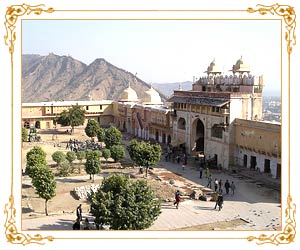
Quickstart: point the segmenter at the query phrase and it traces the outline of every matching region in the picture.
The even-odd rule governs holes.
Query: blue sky
[[[22,20],[22,53],[46,55],[52,52],[59,55],[69,55],[87,64],[91,63],[97,58],[104,58],[111,63],[134,74],[137,72],[139,78],[149,83],[179,82],[188,80],[192,81],[193,77],[203,76],[207,67],[214,58],[222,70],[228,74],[233,64],[242,56],[245,62],[251,66],[253,74],[264,74],[265,90],[280,90],[280,51],[281,41],[279,20],[149,20],[34,20]]]

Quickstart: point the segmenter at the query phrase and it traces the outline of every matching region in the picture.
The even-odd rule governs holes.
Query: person
[[[234,195],[234,192],[236,187],[233,181],[232,182],[230,186],[230,187],[232,191],[232,195]]]
[[[208,178],[208,182],[207,187],[211,188],[212,186],[212,178],[211,173]]]
[[[203,170],[202,165],[201,163],[200,166],[200,170],[199,168],[200,174],[200,179],[202,179]]]
[[[215,192],[217,192],[219,182],[218,184],[218,182],[217,178],[215,178],[214,185]]]
[[[205,177],[208,178],[209,178],[210,174],[210,172],[208,168],[209,167],[206,167],[205,172]]]
[[[222,186],[222,179],[219,179],[219,191],[218,189],[219,193],[223,194],[221,193],[223,193]]]
[[[175,200],[174,205],[176,205],[176,209],[178,209],[179,204],[180,200],[180,192],[178,189],[175,193]]]
[[[79,221],[82,221],[82,210],[81,205],[80,203],[76,210],[77,219],[79,219]]]
[[[184,152],[182,159],[182,170],[184,171],[187,164],[187,157],[185,153]]]
[[[85,218],[84,224],[84,228],[82,229],[86,230],[90,230],[90,226],[88,218]]]
[[[222,194],[218,194],[217,200],[215,205],[215,209],[216,209],[218,205],[219,208],[219,212],[222,208],[223,206],[223,198]]]
[[[229,193],[230,184],[228,180],[227,179],[224,185],[226,192],[226,194],[230,194]]]
[[[78,217],[73,225],[73,230],[80,230],[80,219],[79,221]]]

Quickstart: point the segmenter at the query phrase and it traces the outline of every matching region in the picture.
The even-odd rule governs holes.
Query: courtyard
[[[199,172],[196,164],[190,159],[185,170],[180,169],[182,165],[167,161],[162,157],[161,162],[150,171],[147,180],[157,194],[163,201],[161,208],[162,213],[148,230],[281,230],[281,213],[280,192],[264,185],[253,178],[243,176],[238,173],[223,171],[211,170],[212,178],[225,180],[234,181],[237,187],[234,195],[230,194],[224,196],[224,208],[220,211],[214,209],[215,202],[192,199],[189,195],[194,191],[210,192],[206,187],[207,181],[206,177],[199,178]],[[111,172],[128,174],[133,178],[145,178],[139,172],[138,168],[128,167],[123,168],[111,162],[107,167],[103,165],[101,173],[95,176],[95,183],[92,183],[82,166],[81,174],[72,175],[67,177],[56,177],[57,186],[56,195],[48,204],[49,216],[44,215],[44,201],[35,194],[29,177],[25,175],[22,178],[22,230],[36,229],[41,230],[71,230],[76,217],[76,207],[81,203],[83,207],[83,217],[88,217],[92,223],[93,219],[89,213],[89,204],[84,200],[77,200],[73,193],[74,188],[94,184],[100,184],[102,179]],[[67,153],[66,144],[70,139],[87,140],[83,127],[78,127],[72,135],[64,133],[65,129],[54,131],[40,131],[42,142],[24,143],[22,153],[22,168],[26,165],[26,153],[35,145],[41,146],[47,154],[47,162],[55,171],[55,164],[52,160],[51,156],[57,149]],[[184,194],[178,210],[173,204],[174,193],[178,188]],[[123,141],[124,147],[131,138],[124,134]],[[130,157],[126,153],[126,158]]]

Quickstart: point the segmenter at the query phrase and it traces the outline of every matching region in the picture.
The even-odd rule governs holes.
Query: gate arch
[[[193,151],[195,151],[200,152],[198,151],[204,152],[204,148],[205,139],[204,141],[205,135],[205,128],[203,123],[200,119],[196,119],[193,123],[192,129],[193,128],[192,134],[193,136],[192,140],[194,143]]]

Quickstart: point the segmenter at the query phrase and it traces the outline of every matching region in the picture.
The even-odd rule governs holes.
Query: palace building
[[[151,86],[146,93],[146,97],[142,101],[138,98],[137,93],[129,85],[123,92],[119,101],[115,102],[110,100],[95,101],[26,103],[22,103],[22,124],[27,127],[31,125],[42,129],[53,128],[53,118],[58,114],[72,105],[78,104],[86,109],[86,120],[95,119],[100,125],[105,127],[113,125],[117,127],[122,131],[146,140],[152,139],[162,144],[182,147],[190,155],[204,154],[207,159],[213,159],[218,167],[226,169],[233,169],[237,166],[241,166],[267,173],[274,178],[280,178],[281,160],[281,125],[262,121],[262,103],[263,77],[251,75],[250,67],[241,57],[232,67],[230,75],[224,75],[220,70],[215,60],[208,66],[204,76],[200,77],[198,81],[193,83],[191,91],[175,90],[173,94],[167,101],[168,105],[163,103],[157,91]]]

